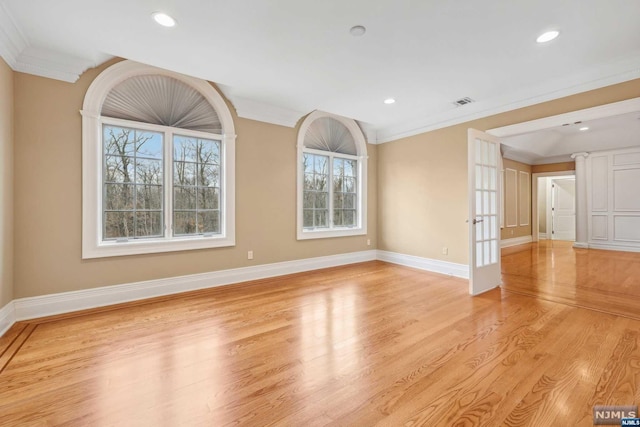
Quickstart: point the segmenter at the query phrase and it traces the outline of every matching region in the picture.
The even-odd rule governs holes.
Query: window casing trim
[[[82,118],[82,181],[82,208],[83,212],[82,235],[82,259],[106,257],[235,246],[235,130],[231,114],[223,99],[208,82],[198,79],[130,61],[123,61],[108,68],[97,77],[88,89],[81,112]],[[102,174],[103,170],[102,131],[104,123],[115,124],[142,129],[173,132],[177,134],[219,139],[222,144],[221,160],[223,171],[222,179],[224,195],[221,234],[148,239],[133,239],[126,242],[102,241]],[[130,77],[142,74],[158,74],[170,76],[189,84],[201,93],[211,104],[219,115],[224,131],[224,135],[219,135],[158,125],[149,124],[100,116],[100,109],[108,91],[120,82]],[[165,142],[165,155],[171,145]],[[167,230],[164,236],[169,236],[172,230]],[[165,187],[165,192],[171,191]]]
[[[320,111],[314,111],[305,118],[298,133],[297,148],[297,213],[297,239],[302,240],[363,235],[367,235],[367,167],[368,157],[366,153],[366,142],[360,128],[354,120]],[[336,227],[317,229],[304,229],[303,224],[303,206],[304,178],[303,157],[305,153],[356,160],[358,165],[357,200],[357,227]],[[342,123],[353,135],[358,154],[356,156],[308,148],[304,146],[305,135],[312,122],[321,117],[330,117]]]

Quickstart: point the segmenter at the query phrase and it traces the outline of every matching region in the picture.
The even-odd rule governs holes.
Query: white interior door
[[[552,235],[554,240],[562,240],[575,241],[576,226],[575,221],[576,208],[575,199],[575,178],[568,178],[566,179],[556,179],[552,180]]]
[[[476,295],[497,287],[501,282],[500,242],[499,227],[500,222],[499,206],[502,193],[499,177],[500,142],[496,137],[473,129],[469,129],[468,136],[469,197],[470,281],[470,294]]]

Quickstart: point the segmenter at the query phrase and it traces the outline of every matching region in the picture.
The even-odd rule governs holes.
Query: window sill
[[[306,240],[311,239],[330,238],[352,236],[364,235],[368,234],[366,228],[362,227],[358,228],[347,228],[343,229],[323,230],[299,230],[297,234],[297,240]]]
[[[235,246],[235,239],[231,237],[224,237],[216,236],[206,237],[200,236],[196,238],[183,238],[171,240],[137,240],[125,242],[117,242],[113,241],[90,244],[83,245],[82,259],[87,259],[120,256],[135,255],[169,252],[225,247]]]

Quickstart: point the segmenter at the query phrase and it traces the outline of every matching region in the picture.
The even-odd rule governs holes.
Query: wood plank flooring
[[[591,425],[593,404],[637,404],[640,400],[640,320],[578,308],[498,289],[470,298],[466,281],[377,261],[211,289],[94,311],[17,323],[0,341],[0,425],[5,426],[325,426],[546,426]]]
[[[633,318],[640,319],[640,253],[623,252],[587,249],[576,249],[572,247],[572,242],[545,240],[536,243],[504,249],[502,259],[502,287],[507,290],[558,302]]]

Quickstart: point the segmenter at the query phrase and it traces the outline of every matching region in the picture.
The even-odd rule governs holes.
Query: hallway
[[[511,292],[538,297],[542,299],[619,315],[640,320],[640,253],[621,252],[589,249],[574,249],[571,242],[546,240],[540,242],[502,249],[502,288]]]

